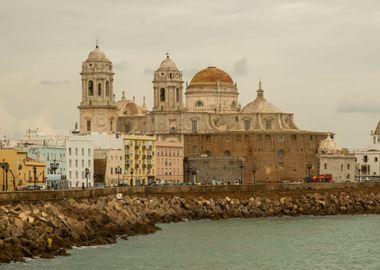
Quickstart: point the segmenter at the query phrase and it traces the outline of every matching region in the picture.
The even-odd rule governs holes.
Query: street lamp
[[[134,170],[132,167],[130,171],[131,175],[130,186],[133,186],[133,178]]]
[[[256,180],[255,176],[256,172],[256,167],[253,167],[252,171],[253,175],[253,184],[255,184]]]
[[[37,173],[37,167],[35,166],[33,166],[33,168],[34,180],[33,178],[34,185],[33,189],[36,189],[36,182],[37,178],[36,180],[37,176],[36,177]]]
[[[0,166],[3,170],[3,185],[2,190],[4,191],[8,191],[8,175],[9,167],[9,163],[5,162],[3,158],[3,162],[0,162]]]
[[[119,165],[116,169],[116,174],[118,175],[118,179],[117,180],[118,186],[120,186],[120,182],[119,181],[120,175],[122,172],[122,170],[120,166]]]
[[[244,166],[243,161],[242,159],[241,162],[240,167],[241,171],[240,184],[243,184],[243,170]]]
[[[56,171],[59,167],[59,163],[54,159],[52,163],[50,163],[50,173],[52,174],[56,174]]]
[[[86,188],[88,188],[88,179],[90,171],[88,168],[85,168],[85,172],[86,184]]]
[[[310,182],[311,179],[311,172],[312,166],[311,162],[308,162],[307,164],[308,174],[308,178]]]

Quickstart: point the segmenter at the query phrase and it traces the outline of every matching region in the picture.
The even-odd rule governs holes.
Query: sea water
[[[295,217],[239,219],[220,220],[214,221],[206,220],[166,224],[158,224],[163,229],[154,234],[131,237],[127,241],[119,240],[116,244],[103,246],[76,248],[68,251],[71,256],[59,257],[50,260],[40,259],[29,260],[25,263],[15,263],[7,265],[0,265],[0,269],[47,269],[52,270],[99,269],[103,270],[114,269],[178,269],[182,270],[209,269],[303,269],[380,269],[380,216],[374,215],[355,216]]]

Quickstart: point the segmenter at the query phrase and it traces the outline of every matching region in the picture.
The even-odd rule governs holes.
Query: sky
[[[152,84],[153,74],[168,51],[184,75],[185,81],[189,81],[197,71],[208,66],[216,66],[229,73],[238,86],[240,104],[244,106],[255,98],[259,79],[262,80],[266,98],[285,112],[294,113],[295,123],[302,129],[316,131],[332,131],[340,145],[350,148],[366,147],[370,141],[369,135],[380,119],[380,95],[379,86],[380,54],[380,2],[373,0],[360,1],[354,0],[283,1],[265,0],[193,0],[189,1],[173,0],[112,0],[108,1],[70,0],[61,1],[47,0],[0,0],[0,136],[16,137],[25,133],[28,128],[38,128],[47,134],[66,134],[79,119],[78,105],[80,101],[81,87],[80,73],[81,65],[95,45],[95,40],[99,35],[99,46],[113,63],[115,75],[114,88],[117,100],[125,90],[128,99],[134,96],[139,104],[146,95],[148,108],[152,108]]]

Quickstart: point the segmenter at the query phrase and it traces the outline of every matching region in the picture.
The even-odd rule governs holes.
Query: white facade
[[[329,134],[327,138],[321,141],[319,147],[318,151],[318,155],[320,159],[319,174],[322,175],[327,174],[331,174],[333,182],[337,183],[350,181],[351,182],[355,181],[355,156],[346,149],[340,147],[334,139]]]
[[[380,150],[374,149],[364,149],[362,150],[355,150],[354,153],[356,160],[356,177],[359,181],[380,180]]]
[[[363,149],[359,149],[353,150],[354,154],[356,158],[356,176],[357,180],[362,181],[371,181],[375,180],[380,181],[380,123],[379,121],[374,131],[371,131],[370,136],[370,144],[367,148]]]
[[[93,154],[94,150],[93,141],[90,136],[72,136],[66,140],[66,154],[67,160],[66,164],[67,168],[67,178],[69,182],[69,187],[75,188],[88,187],[93,187],[94,183],[93,177],[94,167],[94,161]],[[88,174],[86,179],[86,169],[88,169]]]
[[[332,178],[333,182],[338,183],[350,181],[351,182],[355,181],[355,156],[351,154],[345,154],[330,154],[320,155],[320,175],[328,174],[332,174]]]

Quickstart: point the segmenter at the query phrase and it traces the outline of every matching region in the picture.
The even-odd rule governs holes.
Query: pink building
[[[171,183],[182,183],[184,178],[183,175],[184,145],[184,141],[183,136],[161,136],[157,137],[156,146],[156,182],[160,184]]]

